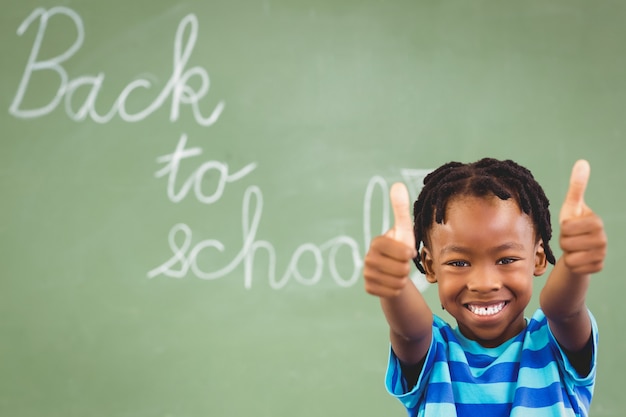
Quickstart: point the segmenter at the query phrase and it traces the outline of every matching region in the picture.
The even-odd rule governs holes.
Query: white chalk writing
[[[129,112],[126,101],[134,94],[150,92],[154,83],[147,78],[137,78],[129,82],[121,91],[107,113],[100,113],[95,109],[104,105],[97,101],[107,79],[104,72],[71,78],[68,71],[69,62],[83,46],[85,38],[84,24],[78,13],[67,7],[59,6],[48,9],[36,8],[19,26],[16,33],[21,37],[37,21],[39,26],[19,85],[8,112],[16,118],[31,119],[45,116],[56,110],[63,100],[65,113],[73,121],[91,120],[97,123],[106,123],[116,116],[127,122],[138,122],[144,120],[171,100],[169,118],[170,122],[178,122],[182,105],[189,106],[196,123],[202,126],[211,126],[217,122],[225,107],[224,100],[219,101],[207,117],[200,108],[200,103],[209,93],[210,79],[206,68],[188,65],[198,37],[198,20],[194,14],[189,14],[180,21],[175,34],[171,76],[140,111]],[[257,236],[263,215],[263,192],[257,185],[248,185],[242,196],[241,213],[241,243],[237,249],[229,248],[219,239],[211,238],[195,242],[193,231],[186,223],[177,223],[169,230],[168,241],[171,257],[147,273],[148,278],[163,276],[180,279],[191,275],[204,280],[213,280],[226,277],[241,267],[243,271],[243,287],[249,289],[260,279],[258,270],[261,263],[267,268],[266,281],[272,289],[281,289],[292,281],[305,286],[318,285],[327,275],[337,287],[350,287],[358,281],[363,265],[363,256],[373,236],[372,223],[376,219],[382,233],[390,227],[389,185],[385,179],[374,175],[367,184],[363,204],[363,236],[360,241],[349,235],[338,235],[320,243],[306,242],[297,246],[288,258],[284,271],[278,271],[279,255],[274,244]],[[240,168],[232,170],[227,163],[216,160],[204,160],[185,178],[180,178],[181,164],[188,164],[204,153],[201,147],[187,147],[187,135],[183,133],[172,153],[160,156],[155,161],[162,166],[153,174],[156,179],[167,178],[166,194],[170,202],[178,203],[192,195],[200,204],[213,205],[220,201],[227,186],[250,176],[257,167],[257,162],[251,162]],[[76,37],[60,53],[44,59],[41,55],[50,56],[49,52],[40,54],[50,19],[69,18],[76,31]],[[32,79],[50,74],[58,78],[58,87],[45,104],[38,107],[29,107],[26,98]],[[431,171],[404,169],[401,174],[412,195],[418,194],[424,176]],[[427,285],[423,276],[416,272],[412,277],[418,288],[423,291]],[[372,208],[375,201],[382,218],[373,219]],[[218,266],[206,260],[214,260],[216,255],[225,261]]]
[[[174,153],[162,156],[156,159],[158,163],[166,163],[165,167],[155,173],[155,177],[159,178],[168,174],[168,178],[167,195],[171,202],[179,202],[185,198],[193,185],[197,201],[207,204],[211,204],[220,199],[227,183],[234,182],[244,177],[256,168],[256,163],[250,163],[240,170],[233,174],[229,174],[229,169],[227,164],[219,161],[209,161],[202,164],[184,183],[177,194],[175,187],[180,162],[184,159],[202,154],[202,149],[198,147],[185,149],[187,137],[184,133],[180,138],[178,144]],[[202,180],[205,174],[210,170],[214,170],[218,172],[219,176],[218,182],[214,192],[206,196],[202,189]]]
[[[311,286],[318,284],[326,271],[335,284],[342,287],[350,287],[358,281],[363,264],[362,252],[367,248],[372,237],[372,205],[375,195],[379,196],[382,211],[381,232],[389,228],[390,217],[387,180],[375,175],[368,183],[363,206],[363,247],[353,237],[345,235],[336,236],[320,244],[306,242],[296,247],[283,274],[277,272],[277,251],[271,242],[256,238],[263,212],[263,193],[257,185],[248,186],[244,192],[241,210],[241,247],[229,256],[223,242],[217,239],[205,239],[192,246],[193,232],[186,223],[177,223],[170,229],[168,241],[172,256],[165,262],[148,272],[148,277],[153,278],[161,275],[173,278],[183,278],[190,274],[202,280],[213,280],[229,276],[237,267],[243,266],[243,286],[247,289],[252,288],[255,275],[255,261],[262,251],[267,262],[267,281],[272,289],[282,289],[292,280],[302,285]],[[167,190],[168,198],[174,202],[182,201],[195,183],[195,196],[198,201],[207,204],[213,204],[221,198],[226,184],[240,180],[257,167],[255,163],[249,164],[234,174],[229,174],[227,164],[216,161],[205,162],[185,181],[178,193],[173,189],[180,160],[202,154],[201,148],[185,148],[187,137],[182,135],[174,153],[157,158],[157,162],[166,163],[166,167],[154,173],[156,177],[162,177],[169,173]],[[216,169],[220,172],[219,183],[213,195],[205,196],[198,188],[202,175],[209,169]],[[227,258],[226,265],[213,270],[201,269],[199,259],[204,255],[208,256],[207,251],[214,251]],[[415,186],[430,170],[403,170],[402,174],[410,189],[415,190]],[[306,269],[312,271],[308,276],[304,276],[300,263],[304,256],[313,259],[314,266]],[[428,286],[423,276],[417,272],[411,278],[422,292]],[[343,276],[338,265],[351,265],[350,272]],[[347,254],[347,259],[339,258],[340,249],[343,255]]]
[[[101,72],[96,75],[84,75],[71,79],[63,65],[67,61],[82,47],[85,35],[84,25],[80,16],[70,8],[59,6],[48,9],[37,8],[18,26],[17,35],[23,35],[34,21],[39,20],[39,27],[23,74],[16,93],[9,108],[9,113],[18,118],[28,119],[41,117],[50,113],[56,109],[64,97],[66,116],[75,121],[81,121],[88,118],[98,123],[107,123],[116,115],[126,122],[137,122],[143,120],[163,106],[166,100],[171,96],[170,121],[175,123],[179,118],[181,104],[191,106],[195,121],[201,126],[210,126],[216,123],[225,106],[224,101],[220,101],[207,117],[202,114],[199,104],[209,91],[210,83],[208,72],[204,68],[197,66],[186,69],[198,36],[198,20],[194,14],[189,14],[181,20],[175,35],[173,68],[170,78],[152,102],[140,111],[131,114],[126,107],[126,100],[136,89],[152,89],[152,82],[146,78],[139,78],[132,81],[122,90],[108,112],[100,115],[96,110],[98,96],[105,83],[105,74]],[[40,59],[39,54],[49,20],[59,15],[71,18],[77,33],[76,39],[65,51],[53,57],[44,60]],[[52,71],[59,76],[59,86],[55,94],[46,105],[34,108],[23,108],[23,101],[33,75],[43,71]],[[78,106],[74,103],[76,90],[84,88],[89,90],[83,102]],[[199,86],[196,91],[189,85],[190,79],[199,79]],[[184,39],[187,32],[188,38]]]

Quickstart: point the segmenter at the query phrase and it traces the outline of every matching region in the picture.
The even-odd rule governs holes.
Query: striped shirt
[[[453,329],[442,319],[435,316],[433,326],[433,338],[416,386],[409,389],[402,374],[399,361],[391,349],[386,376],[386,386],[389,393],[399,399],[407,409],[409,416],[444,416],[448,417],[477,416],[491,417],[498,416],[537,417],[588,416],[595,381],[597,342],[597,324],[591,313],[593,350],[590,374],[580,377],[550,331],[545,314],[539,309],[527,323],[527,327],[520,334],[495,348],[485,348],[478,343],[464,337],[457,328]]]

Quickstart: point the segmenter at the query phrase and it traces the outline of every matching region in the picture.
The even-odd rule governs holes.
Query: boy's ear
[[[544,244],[542,239],[540,239],[536,246],[535,253],[535,261],[534,276],[539,276],[545,273],[547,266],[547,258],[545,253]]]
[[[427,281],[431,283],[436,283],[437,281],[434,271],[433,266],[433,260],[431,255],[429,251],[426,247],[423,247],[420,254],[422,264],[424,268]]]

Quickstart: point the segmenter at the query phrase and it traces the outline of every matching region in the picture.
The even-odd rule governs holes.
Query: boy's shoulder
[[[462,334],[458,327],[453,327],[441,317],[434,315],[433,328],[433,340],[430,353],[438,352],[438,360],[461,362],[467,362],[471,366],[477,365],[472,363],[472,358],[479,358],[480,367],[488,366],[491,361],[485,358],[490,358],[495,361],[521,362],[533,367],[538,366],[538,362],[546,364],[550,362],[561,362],[567,356],[558,343],[552,333],[547,319],[543,311],[539,307],[532,316],[526,319],[527,326],[518,334],[497,347],[487,348],[483,346],[478,342],[467,338]],[[591,342],[594,352],[598,336],[598,329],[596,320],[589,310],[592,326]],[[566,359],[563,365],[569,366]]]

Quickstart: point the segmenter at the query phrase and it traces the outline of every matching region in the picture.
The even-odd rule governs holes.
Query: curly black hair
[[[491,194],[503,200],[514,199],[522,211],[531,217],[536,232],[543,241],[546,258],[551,264],[555,264],[555,257],[548,243],[552,235],[552,231],[549,207],[549,202],[542,188],[528,169],[511,160],[499,160],[492,158],[484,158],[472,163],[449,162],[441,166],[425,177],[423,182],[424,186],[414,204],[414,232],[416,244],[418,250],[422,242],[428,247],[427,233],[435,220],[439,224],[443,223],[447,204],[452,196],[467,195],[481,197]],[[420,272],[425,273],[419,254],[414,261]]]

